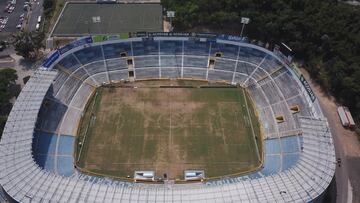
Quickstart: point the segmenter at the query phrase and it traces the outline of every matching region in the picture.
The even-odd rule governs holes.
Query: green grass
[[[255,115],[255,111],[251,101],[241,88],[152,88],[146,87],[134,88],[112,88],[102,87],[98,89],[98,94],[89,103],[83,117],[78,136],[78,140],[83,140],[86,131],[86,137],[78,166],[91,172],[107,175],[123,177],[130,175],[136,170],[155,170],[159,176],[166,172],[169,178],[181,178],[184,170],[189,169],[204,169],[207,177],[215,177],[239,173],[255,169],[260,165],[262,150],[260,135],[260,125]],[[258,137],[256,142],[253,133]],[[81,148],[77,147],[77,155]],[[184,81],[178,82],[183,85]]]
[[[92,37],[94,42],[99,42],[106,41],[106,38],[108,38],[104,35],[96,35]]]

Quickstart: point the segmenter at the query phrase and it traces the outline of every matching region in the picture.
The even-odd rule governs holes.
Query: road
[[[345,129],[341,124],[337,112],[337,105],[333,97],[329,96],[322,91],[320,87],[311,80],[308,73],[303,69],[301,70],[304,76],[310,84],[317,97],[319,101],[324,114],[327,118],[332,134],[335,147],[335,151],[336,157],[341,159],[341,167],[337,166],[335,173],[337,193],[336,200],[337,203],[349,203],[353,202],[356,203],[360,202],[360,196],[359,198],[360,190],[360,144],[359,139],[355,133],[355,132]]]
[[[43,5],[43,0],[32,0],[32,8],[30,12],[30,16],[28,22],[28,27],[27,27],[29,31],[35,31],[36,29],[36,25],[38,21],[38,16],[41,16],[43,12],[43,8],[42,3]],[[42,23],[43,21],[43,15],[42,17]]]

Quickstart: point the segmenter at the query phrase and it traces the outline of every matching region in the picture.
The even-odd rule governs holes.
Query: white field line
[[[104,60],[103,61],[106,72],[107,79],[110,84],[110,79],[107,65],[105,56],[103,48],[103,45],[100,45],[102,55]]]
[[[159,70],[159,78],[163,77],[162,76],[161,65],[161,52],[160,48],[161,50],[160,43],[160,39],[158,42],[158,56],[159,54],[158,58]]]
[[[353,189],[351,185],[349,178],[348,180],[348,194],[347,203],[352,203],[353,201]]]
[[[86,140],[84,139],[86,139],[88,130],[93,120],[92,121],[93,117],[91,116],[89,123],[87,126],[84,137],[82,141],[82,143],[79,154],[77,158],[77,162],[79,162],[81,155],[83,150],[82,150]],[[94,108],[98,94],[98,93],[97,91],[95,96],[93,105],[91,111],[92,112]],[[77,144],[79,143],[74,143]]]
[[[208,80],[209,67],[210,63],[209,65],[209,60],[211,56],[212,43],[210,41],[208,56],[208,63],[206,71],[206,80]]]
[[[253,126],[251,119],[251,118],[248,105],[247,102],[246,95],[244,89],[242,89],[244,98],[247,111],[249,122],[250,120],[250,124],[252,132],[252,133],[254,140],[255,145],[258,158],[258,160],[260,160],[260,156],[259,152],[260,154],[258,147],[255,136],[255,134]]]
[[[184,62],[184,41],[182,41],[182,54],[181,58],[182,56],[181,63],[181,78],[183,78],[183,74]]]
[[[169,123],[169,147],[171,147],[172,143],[172,113],[171,104],[171,100],[169,103],[170,116]],[[169,94],[169,100],[171,97],[171,95],[170,96]],[[170,92],[169,90],[170,94],[171,94],[171,90]]]
[[[222,113],[221,108],[220,106],[220,112],[219,110],[220,117],[219,117],[221,128],[222,134],[222,138],[225,146],[226,145],[227,145],[225,136],[224,127],[222,120],[222,115],[221,111]]]

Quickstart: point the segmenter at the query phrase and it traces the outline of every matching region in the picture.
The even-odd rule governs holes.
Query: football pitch
[[[88,103],[79,127],[76,150],[77,166],[83,170],[92,173],[105,176],[121,177],[132,176],[135,170],[148,170],[155,171],[158,176],[166,174],[169,179],[183,179],[183,170],[192,169],[204,170],[206,177],[216,177],[243,173],[257,169],[262,163],[262,145],[260,125],[252,101],[244,89],[227,86],[220,86],[212,87],[206,82],[166,81],[145,81],[112,87],[102,87],[98,88]]]

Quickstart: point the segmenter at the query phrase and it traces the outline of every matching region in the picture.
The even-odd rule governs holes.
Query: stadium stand
[[[159,55],[159,43],[154,41],[150,39],[149,40],[143,41],[137,41],[133,42],[131,47],[132,47],[133,56],[137,56],[152,55]]]
[[[186,40],[188,41],[184,41],[184,49],[183,47],[184,53],[185,55],[198,56],[209,56],[210,52],[210,44],[212,44],[205,41],[196,41]]]
[[[183,53],[183,41],[171,41],[171,37],[170,40],[162,41],[161,39],[159,46],[160,44],[160,55],[182,55]]]
[[[183,65],[184,67],[188,67],[205,68],[203,69],[207,68],[208,64],[208,57],[204,57],[198,56],[194,55],[196,56],[184,56],[183,59]]]
[[[225,70],[225,71],[229,71],[233,72],[237,64],[236,65],[236,60],[232,61],[228,60],[226,60],[219,58],[220,59],[216,59],[215,65],[214,69]]]
[[[165,56],[160,56],[160,65],[163,69],[164,66],[164,68],[169,67],[173,67],[180,68],[181,70],[182,63],[182,59],[181,55],[177,56],[178,55],[167,55]]]
[[[109,72],[111,71],[108,72],[109,76],[109,80],[112,81],[120,81],[124,78],[128,77],[128,70],[122,70],[118,71],[113,71]]]
[[[127,67],[126,60],[122,58],[116,58],[114,59],[110,59],[106,60],[106,64],[108,72],[109,71],[118,70],[127,69]]]
[[[93,47],[88,47],[80,50],[74,53],[75,58],[82,64],[84,65],[95,61],[103,60],[104,58],[102,53],[101,48],[100,46],[91,46]]]
[[[137,68],[151,67],[155,67],[158,68],[159,66],[159,57],[147,56],[136,56],[138,57],[134,57],[134,67]]]
[[[79,68],[81,65],[77,59],[76,59],[74,55],[70,54],[68,55],[61,60],[57,65],[58,65],[58,68],[63,68],[67,70],[67,72],[71,72],[70,73]]]
[[[198,202],[310,202],[319,199],[332,180],[335,170],[335,156],[334,147],[328,124],[322,113],[317,100],[312,102],[304,87],[289,67],[271,52],[251,44],[222,40],[215,41],[204,38],[197,40],[184,37],[159,37],[148,39],[136,38],[87,44],[64,53],[48,68],[40,67],[21,92],[9,116],[0,145],[0,183],[6,193],[17,202]],[[264,133],[265,159],[263,167],[259,170],[248,174],[211,180],[200,183],[178,184],[143,184],[86,175],[73,168],[73,151],[77,127],[86,103],[96,86],[113,81],[128,80],[127,64],[121,53],[126,53],[126,57],[134,57],[134,79],[153,78],[190,78],[213,81],[223,81],[244,86],[256,105]],[[208,69],[209,57],[216,57],[214,69]],[[293,114],[289,108],[295,105],[299,106],[301,112]],[[276,117],[281,114],[285,119],[283,123],[277,123]],[[5,198],[0,191],[0,201]]]
[[[122,43],[116,43],[106,44],[102,46],[105,58],[106,59],[118,58],[119,57],[121,53],[126,53],[128,57],[129,56],[132,56],[131,45],[130,43],[126,42]]]
[[[230,44],[219,43],[215,43],[211,45],[210,55],[212,56],[216,56],[217,53],[222,55],[220,56],[223,58],[231,59],[236,60],[237,60],[238,53],[240,50],[239,51],[239,46],[234,45]]]
[[[90,75],[93,75],[97,73],[106,72],[107,70],[105,65],[106,65],[105,61],[95,61],[97,62],[90,63],[84,66],[83,65],[83,69]]]

